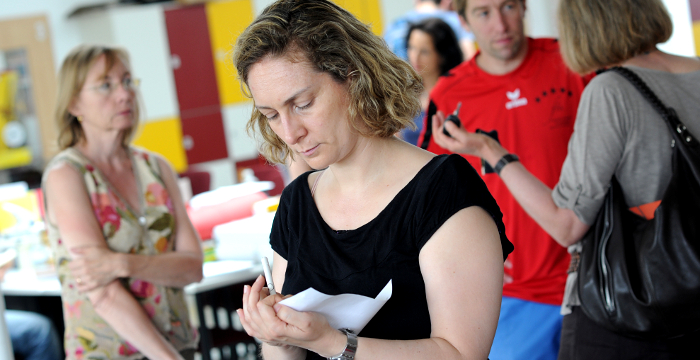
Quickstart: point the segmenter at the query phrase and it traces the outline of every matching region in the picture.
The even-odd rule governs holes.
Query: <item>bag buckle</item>
[[[569,267],[566,274],[570,274],[574,272],[577,272],[579,267],[581,258],[580,253],[581,252],[575,251],[571,253],[571,259]]]

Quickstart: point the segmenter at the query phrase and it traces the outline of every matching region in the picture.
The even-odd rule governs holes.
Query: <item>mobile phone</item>
[[[495,173],[494,169],[485,161],[481,158],[481,171],[482,175],[488,174],[491,173]],[[488,132],[481,129],[477,129],[475,132],[479,134],[483,134],[488,136],[499,142],[497,130],[492,130]]]
[[[454,123],[457,127],[461,127],[461,122],[458,116],[461,107],[461,103],[460,101],[457,105],[456,110],[446,118],[446,121],[450,121]],[[445,129],[444,124],[443,125],[443,134],[452,137],[450,133]]]

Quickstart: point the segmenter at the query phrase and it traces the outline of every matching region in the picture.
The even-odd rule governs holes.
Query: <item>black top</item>
[[[296,294],[310,287],[327,294],[353,293],[375,298],[390,279],[393,286],[392,297],[358,335],[372,338],[404,340],[430,338],[431,326],[423,280],[419,264],[419,251],[444,222],[460,210],[475,205],[481,207],[491,214],[499,230],[504,260],[514,247],[506,237],[500,209],[477,173],[465,159],[458,155],[442,155],[434,158],[403,188],[378,216],[358,229],[342,231],[331,230],[319,213],[308,185],[309,172],[300,176],[283,191],[270,236],[271,248],[288,261],[282,294]],[[322,359],[316,353],[308,352],[307,359]]]

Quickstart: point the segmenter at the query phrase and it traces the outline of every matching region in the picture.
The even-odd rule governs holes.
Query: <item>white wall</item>
[[[163,8],[159,3],[136,6],[117,7],[108,11],[94,11],[74,17],[68,21],[74,23],[81,31],[81,40],[90,43],[97,43],[120,46],[126,48],[129,52],[133,74],[143,80],[139,90],[142,96],[143,104],[141,117],[146,120],[150,120],[179,117],[179,112],[173,72],[170,62],[170,52],[164,17]]]
[[[382,20],[385,27],[394,19],[400,16],[413,8],[414,0],[383,0],[381,3]],[[254,4],[254,10],[257,14],[261,13],[264,8],[276,0],[253,0]]]
[[[674,31],[671,38],[665,43],[659,46],[660,50],[679,55],[686,56],[695,56],[695,47],[691,21],[690,8],[688,0],[662,0],[670,13],[674,26]],[[557,24],[557,8],[560,0],[539,0],[537,1],[527,1],[527,10],[526,17],[528,35],[535,37],[558,37]]]
[[[57,68],[64,56],[75,46],[81,42],[81,38],[78,26],[74,21],[69,21],[67,17],[77,7],[94,4],[115,2],[115,0],[0,0],[0,20],[39,15],[47,16],[51,29],[53,48],[54,62]],[[661,46],[662,50],[677,54],[691,56],[695,55],[688,0],[663,0],[670,12],[674,21],[674,33],[669,42]],[[528,7],[528,32],[534,36],[556,36],[556,21],[555,16],[558,0],[531,0],[526,2]],[[382,17],[385,25],[394,19],[412,8],[414,0],[382,0],[381,5]],[[256,13],[261,12],[263,8],[275,0],[253,0]]]
[[[559,0],[538,0],[534,1],[526,1],[526,33],[530,36],[537,38],[542,37],[557,37],[558,32],[557,27],[556,13],[558,8]]]
[[[81,38],[78,26],[73,22],[67,20],[67,16],[76,8],[90,4],[94,4],[114,2],[109,0],[0,0],[0,21],[20,17],[25,17],[43,15],[47,17],[49,23],[51,35],[55,68],[58,69],[62,60],[72,48],[80,44]]]
[[[690,5],[688,0],[663,0],[672,18],[674,25],[674,31],[672,36],[669,41],[659,46],[660,50],[679,55],[686,56],[696,56],[695,51],[695,47],[690,10]]]
[[[70,50],[84,40],[81,29],[86,23],[67,18],[74,10],[82,6],[110,3],[116,3],[118,0],[0,0],[0,21],[20,17],[43,15],[47,17],[50,27],[55,68],[57,70],[62,60]],[[663,0],[672,16],[674,23],[674,33],[669,42],[660,46],[662,50],[677,54],[691,56],[695,55],[693,38],[688,0]],[[556,10],[559,0],[527,0],[527,33],[536,37],[557,35],[556,24]],[[381,9],[384,28],[395,19],[413,8],[414,0],[381,0]],[[148,116],[168,116],[176,106],[172,103],[174,88],[161,95],[169,98],[156,101],[149,99],[145,106],[150,110]],[[225,122],[229,125],[234,122],[230,119],[245,112],[243,106],[224,111]],[[254,10],[258,14],[275,0],[253,0]],[[96,34],[114,31],[97,21],[92,25]],[[219,172],[228,174],[220,180],[215,185],[220,185],[231,180],[232,172],[228,168]],[[241,131],[228,131],[228,136],[236,138],[243,136]],[[211,164],[203,165],[218,169],[224,166],[218,161]],[[143,56],[148,57],[149,53],[146,49],[134,57]],[[111,34],[111,37],[135,36],[131,34]],[[163,64],[164,69],[170,65]],[[165,53],[162,49],[158,53]],[[246,150],[236,149],[240,152]],[[164,59],[163,55],[158,58]]]
[[[395,19],[401,16],[405,13],[413,9],[414,4],[414,0],[385,0],[381,2],[381,8],[383,24],[383,28],[387,29],[388,25]]]
[[[67,16],[75,9],[80,6],[114,2],[116,0],[0,0],[0,20],[39,15],[47,16],[51,29],[54,59],[57,68],[64,56],[75,46],[80,43],[81,39],[78,27],[73,21],[68,21]],[[694,56],[694,47],[688,0],[663,0],[670,12],[674,21],[674,34],[670,41],[661,47],[665,51],[683,55]],[[536,37],[543,36],[556,36],[556,23],[555,16],[558,0],[527,0],[529,33]],[[413,7],[413,0],[384,0],[381,3],[382,17],[385,25]],[[275,0],[253,0],[256,13],[260,11]]]

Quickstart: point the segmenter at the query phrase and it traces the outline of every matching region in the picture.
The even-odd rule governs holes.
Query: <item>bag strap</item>
[[[689,132],[684,124],[680,120],[677,114],[673,108],[667,107],[639,76],[634,72],[628,68],[616,66],[608,69],[601,69],[598,74],[607,71],[612,71],[619,74],[631,83],[649,103],[654,109],[666,122],[672,131],[678,134],[680,138],[689,146],[697,146],[698,142]]]

